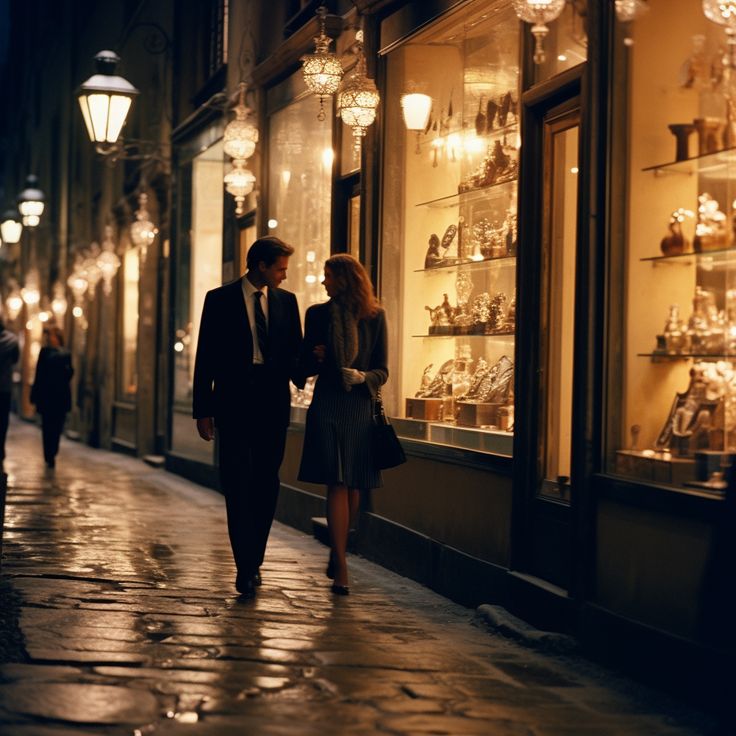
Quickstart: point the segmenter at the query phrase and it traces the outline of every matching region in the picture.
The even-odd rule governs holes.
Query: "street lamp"
[[[22,231],[22,224],[17,215],[17,211],[13,210],[7,210],[2,216],[0,223],[0,237],[5,244],[15,244],[19,242]]]
[[[128,80],[115,74],[115,68],[120,59],[113,51],[100,51],[95,58],[97,73],[85,81],[77,91],[77,96],[90,140],[98,144],[115,144],[124,125],[134,97],[140,93]]]
[[[22,224],[28,227],[33,228],[39,224],[41,215],[44,209],[45,199],[44,193],[38,187],[38,178],[34,175],[29,175],[26,180],[26,188],[20,192],[17,199],[19,212],[22,216]]]

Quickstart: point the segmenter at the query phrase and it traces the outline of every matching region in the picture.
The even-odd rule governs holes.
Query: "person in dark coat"
[[[209,291],[204,302],[198,340],[193,383],[193,413],[200,438],[211,441],[217,428],[220,483],[225,496],[229,536],[237,571],[235,588],[243,597],[251,597],[255,594],[280,487],[279,470],[283,457],[290,414],[289,380],[295,376],[302,336],[301,323],[295,294],[278,288],[285,279],[292,247],[275,237],[263,237],[253,243],[247,254],[247,273],[241,279]]]
[[[327,303],[311,306],[306,313],[304,342],[300,359],[300,371],[303,376],[318,375],[312,402],[307,413],[303,451],[299,474],[299,480],[327,485],[327,518],[331,552],[326,575],[334,580],[332,592],[341,596],[349,593],[346,551],[350,523],[357,513],[360,489],[378,488],[382,483],[380,472],[375,466],[371,451],[373,403],[380,388],[388,378],[387,330],[385,313],[376,300],[371,282],[362,264],[349,254],[337,254],[325,262],[323,284],[330,299]]]
[[[56,455],[58,454],[60,437],[65,423],[66,415],[71,409],[71,397],[70,382],[74,372],[72,366],[70,353],[63,349],[63,335],[58,327],[50,326],[43,329],[44,344],[40,352],[37,363],[35,379],[31,391],[30,400],[36,407],[37,412],[41,415],[44,459],[48,468],[54,468]]]
[[[12,388],[12,370],[19,357],[18,337],[6,328],[0,315],[0,471],[2,471],[5,454],[5,444],[8,427]]]

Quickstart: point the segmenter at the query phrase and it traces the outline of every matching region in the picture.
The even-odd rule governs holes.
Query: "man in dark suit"
[[[286,277],[288,261],[294,249],[276,237],[263,237],[253,243],[247,254],[247,274],[239,280],[209,291],[204,302],[196,356],[193,387],[193,413],[199,434],[204,440],[211,441],[217,428],[220,480],[226,503],[229,536],[237,569],[236,588],[243,596],[252,597],[260,580],[259,568],[262,562],[275,510],[280,483],[278,473],[283,457],[290,414],[289,379],[294,377],[302,337],[301,324],[295,295],[278,287]]]

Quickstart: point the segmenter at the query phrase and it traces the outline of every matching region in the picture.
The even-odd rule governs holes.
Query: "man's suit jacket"
[[[254,392],[268,392],[272,397],[273,414],[263,418],[270,424],[289,425],[290,401],[289,380],[294,377],[302,338],[301,324],[295,295],[285,290],[268,288],[268,348],[265,368],[253,365],[253,339],[245,304],[241,281],[237,280],[208,292],[204,303],[198,341],[193,384],[193,415],[195,419],[214,417],[216,424],[249,421],[248,411]]]

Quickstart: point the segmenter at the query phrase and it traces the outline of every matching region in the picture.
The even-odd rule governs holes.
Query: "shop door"
[[[538,280],[527,302],[533,337],[527,341],[528,355],[519,356],[530,363],[525,402],[530,419],[524,456],[536,459],[528,464],[519,493],[524,496],[523,513],[522,552],[516,555],[516,568],[568,591],[570,585],[572,544],[571,501],[573,490],[571,482],[574,434],[573,419],[578,205],[578,168],[580,109],[576,99],[540,112],[529,128],[537,134],[536,161],[526,172],[535,174],[536,184],[532,189],[540,214],[534,227],[527,229],[529,249],[526,266],[534,271]]]

